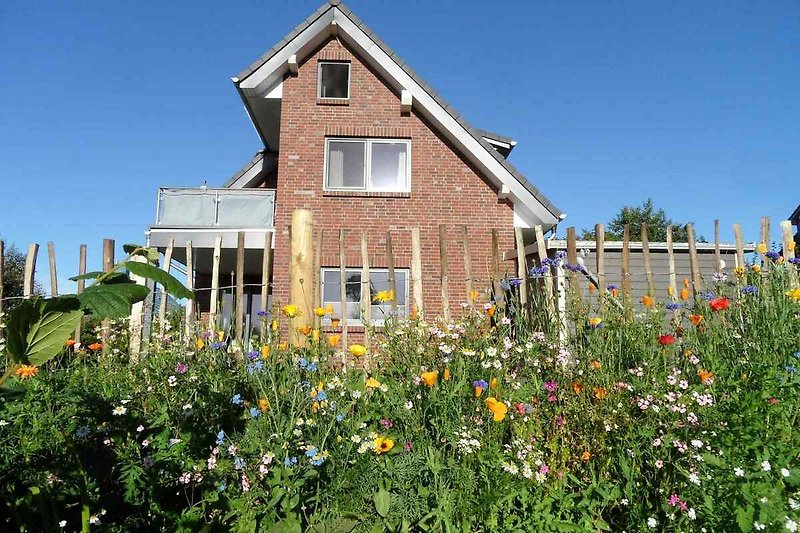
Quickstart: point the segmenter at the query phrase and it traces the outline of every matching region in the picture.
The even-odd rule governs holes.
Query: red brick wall
[[[288,273],[289,256],[288,229],[293,209],[312,209],[317,227],[325,231],[323,245],[323,266],[339,266],[338,229],[349,229],[346,245],[349,266],[361,266],[360,237],[362,230],[368,231],[371,266],[386,267],[385,234],[391,230],[396,268],[410,267],[410,227],[419,226],[421,231],[425,316],[441,314],[438,224],[449,224],[449,298],[454,316],[460,311],[460,304],[466,300],[464,256],[460,225],[467,224],[469,232],[474,277],[488,278],[491,256],[491,228],[500,230],[500,252],[513,248],[513,207],[509,202],[498,199],[496,189],[485,179],[415,112],[401,115],[399,95],[387,86],[372,70],[341,43],[332,39],[299,66],[299,73],[284,80],[281,116],[276,207],[276,233],[273,302],[287,303],[289,290]],[[326,135],[409,137],[411,141],[411,194],[330,193],[323,190],[324,142]],[[350,99],[347,105],[333,105],[317,100],[317,64],[320,59],[346,59],[351,61]],[[513,272],[513,263],[501,266]],[[488,285],[476,283],[476,289],[483,289]]]

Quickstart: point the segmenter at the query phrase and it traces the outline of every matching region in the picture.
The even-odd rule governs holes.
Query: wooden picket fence
[[[513,278],[521,314],[534,313],[532,300],[542,303],[548,317],[557,317],[559,330],[566,330],[568,293],[579,296],[581,283],[592,285],[599,294],[606,293],[606,242],[603,224],[596,224],[594,274],[589,267],[545,269],[540,275],[532,276],[528,268],[542,265],[541,259],[549,256],[542,226],[534,226],[536,254],[526,253],[522,229],[515,228],[515,251],[509,258],[500,252],[498,230],[490,229],[492,242],[489,279],[473,276],[473,260],[467,226],[460,226],[460,233],[463,243],[465,300],[469,308],[475,304],[475,287],[482,283],[491,288],[491,299],[502,306],[503,279]],[[296,210],[289,230],[290,252],[289,274],[290,301],[302,307],[289,332],[291,343],[302,345],[306,338],[296,331],[305,327],[319,328],[321,324],[313,310],[321,300],[321,266],[323,230],[314,231],[313,215],[308,210]],[[441,293],[441,316],[445,321],[452,318],[448,248],[448,226],[439,225],[439,273],[435,279],[423,280],[420,229],[410,228],[410,306],[419,317],[426,312],[423,298],[423,283],[438,283]],[[220,287],[220,264],[222,237],[216,237],[212,258],[213,263],[211,285],[210,296],[209,324],[217,324],[220,290],[235,289],[232,339],[241,347],[246,339],[244,315],[244,232],[237,235],[235,285]],[[144,317],[148,315],[163,325],[166,319],[167,297],[163,290],[158,309],[154,310],[150,299],[134,305],[130,323],[132,357],[138,357],[144,342],[149,342],[149,330],[143,334]],[[634,306],[631,300],[630,231],[625,227],[621,251],[621,304],[615,299],[601,297],[597,300],[598,306],[618,305],[627,317],[632,316]],[[361,254],[361,303],[364,321],[369,324],[371,318],[370,259],[367,232],[360,234]],[[271,233],[264,241],[261,289],[261,311],[266,312],[273,267]],[[692,295],[703,291],[693,224],[687,224],[687,231]],[[25,266],[23,298],[31,298],[34,293],[34,283],[39,245],[33,242],[28,248]],[[648,230],[644,225],[640,237],[648,295],[655,295],[656,284],[652,268]],[[338,229],[342,310],[347,308],[345,245],[346,229]],[[396,294],[395,265],[392,232],[387,232],[385,242],[389,290]],[[791,222],[782,220],[780,242],[786,262],[795,257]],[[677,286],[671,226],[666,241],[669,268],[668,291],[675,298]],[[566,265],[579,265],[576,232],[572,226],[566,230]],[[196,336],[196,308],[190,302],[186,307],[182,330],[186,342]],[[54,242],[48,242],[48,252],[51,296],[59,295]],[[102,246],[102,271],[109,271],[115,263],[115,241],[104,238]],[[191,241],[185,243],[187,287],[194,291],[194,248]],[[745,247],[740,224],[733,224],[737,266],[745,266]],[[714,225],[714,268],[721,269],[720,228],[718,219]],[[518,261],[515,277],[499,271],[503,260],[524,257],[524,261]],[[759,243],[770,244],[770,219],[761,218]],[[0,240],[0,314],[3,309],[4,243]],[[175,243],[171,241],[165,250],[161,269],[170,272]],[[86,273],[87,245],[81,244],[79,252],[78,274]],[[348,346],[348,320],[341,320],[340,330],[343,346]],[[111,328],[107,319],[101,328],[101,340],[106,343]],[[791,287],[798,287],[798,270],[792,267],[789,271]],[[364,342],[370,344],[370,329],[365,327]],[[77,281],[77,293],[84,291],[84,280]],[[769,261],[762,257],[764,271],[770,268]],[[75,339],[80,341],[80,325],[75,332]],[[393,313],[398,309],[394,299],[391,303]],[[531,255],[538,255],[539,262],[531,261]],[[133,276],[137,283],[147,283]]]

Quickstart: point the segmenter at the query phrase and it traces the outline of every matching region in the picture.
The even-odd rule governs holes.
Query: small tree
[[[623,206],[617,215],[608,223],[605,234],[606,240],[618,241],[623,239],[624,225],[629,225],[631,240],[638,240],[643,224],[647,224],[649,241],[662,242],[666,240],[667,227],[671,225],[673,229],[673,242],[688,242],[686,223],[677,222],[667,217],[666,212],[662,209],[656,209],[651,198],[647,198],[639,207]],[[594,228],[583,230],[580,239],[585,240],[592,240],[596,238]],[[696,240],[703,243],[704,239],[697,235]]]

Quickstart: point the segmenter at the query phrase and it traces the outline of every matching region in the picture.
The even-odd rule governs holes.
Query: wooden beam
[[[109,272],[113,269],[115,262],[115,241],[112,239],[103,239],[103,248],[102,263],[104,272]],[[106,355],[110,352],[110,348],[108,345],[110,338],[110,319],[103,319],[101,327],[101,337],[103,354]]]
[[[129,322],[129,362],[134,364],[140,360],[142,345],[142,332],[145,300],[132,305],[131,314]],[[131,273],[131,278],[137,285],[146,285],[146,278]],[[129,260],[141,263],[146,263],[147,259],[142,256],[138,255],[133,257]]]
[[[321,293],[322,289],[321,264],[322,251],[323,247],[324,230],[320,227],[316,233],[314,242],[313,271],[313,300],[312,307],[322,306],[322,297]],[[319,330],[322,318],[314,314],[314,328]]]
[[[786,220],[780,222],[782,241],[783,256],[788,273],[790,286],[793,290],[798,287],[798,276],[797,267],[790,261],[795,258],[795,244],[794,237],[792,234],[792,225],[790,221]]]
[[[159,303],[159,325],[162,332],[164,331],[166,319],[166,315],[168,299],[168,295],[164,286],[161,286],[161,297]],[[174,239],[171,238],[165,250],[164,257],[164,263],[162,266],[162,270],[167,273],[170,273],[174,244]]]
[[[471,308],[474,304],[474,294],[472,268],[471,249],[468,234],[468,230],[467,225],[462,225],[461,229],[463,244],[464,254],[465,279],[467,298],[467,303]]]
[[[549,268],[545,270],[544,279],[545,302],[547,310],[550,315],[550,319],[555,318],[556,307],[554,297],[553,278]],[[540,266],[544,264],[542,261],[548,257],[546,243],[544,238],[542,226],[540,225],[535,225],[534,228],[537,249],[540,261]]]
[[[245,243],[245,233],[240,230],[237,234],[236,268],[235,281],[235,313],[234,317],[236,349],[235,356],[237,360],[243,360],[244,318],[244,265]]]
[[[604,253],[605,239],[605,230],[603,224],[595,224],[595,236],[596,244],[595,253],[596,269],[598,280],[598,297],[601,311],[605,309],[607,288],[605,270],[605,257]]]
[[[372,324],[371,309],[372,299],[370,277],[370,264],[367,232],[362,230],[361,237],[361,257],[362,261],[361,280],[361,293],[362,317],[365,324],[364,334],[366,347],[370,348],[370,336],[369,329]],[[365,364],[368,364],[368,360],[365,360]]]
[[[736,267],[746,268],[745,267],[744,248],[744,244],[741,225],[737,223],[738,224],[733,224],[733,229],[735,241],[736,249]]]
[[[187,346],[191,346],[194,335],[195,300],[187,300],[185,310],[185,338]],[[186,269],[187,281],[186,288],[194,293],[194,279],[193,256],[193,245],[190,239],[186,244],[185,250],[186,256]]]
[[[293,346],[300,347],[305,346],[307,336],[299,333],[298,329],[309,327],[313,325],[314,307],[311,301],[312,297],[310,284],[313,280],[313,232],[314,220],[312,212],[307,209],[296,209],[292,212],[291,225],[290,302],[299,307],[299,314],[294,318],[290,319],[289,338]]]
[[[58,283],[56,265],[56,258],[54,244],[51,240],[48,245],[49,266],[50,274],[50,284],[51,288],[50,292],[52,297],[57,297],[59,293],[58,290]]]
[[[443,317],[446,322],[449,322],[450,318],[450,313],[448,287],[448,270],[447,247],[447,227],[443,224],[439,224],[439,244],[440,266],[440,275],[441,293]]]
[[[262,260],[261,300],[260,307],[260,311],[263,313],[267,312],[268,308],[269,292],[269,285],[271,277],[272,249],[272,232],[265,233],[265,237]]]
[[[215,241],[212,258],[212,268],[211,291],[210,296],[209,329],[212,333],[216,333],[219,299],[219,290],[220,268],[222,240],[222,236],[216,236]]]
[[[655,292],[654,279],[652,269],[649,243],[648,228],[646,224],[642,224],[641,229],[641,236],[643,259],[644,266],[647,285],[647,294],[651,297],[655,296]]]
[[[299,67],[297,57],[294,53],[288,59],[287,64],[289,72],[293,75],[298,75]]]
[[[391,231],[387,231],[386,236],[386,252],[388,276],[389,288],[392,296],[391,305],[392,314],[397,315],[397,290],[395,268]]]
[[[669,278],[668,293],[673,301],[677,301],[678,296],[675,261],[673,242],[673,228],[670,224],[666,230],[666,241],[668,257],[668,264]]]
[[[39,246],[37,243],[31,243],[29,246],[25,264],[24,278],[23,283],[23,295],[25,299],[29,299],[32,297],[35,285],[35,278],[36,264]]]
[[[499,239],[498,231],[495,227],[491,229],[492,248],[491,271],[492,288],[494,295],[495,304],[502,308],[505,305],[503,292],[500,287],[500,262]]]
[[[85,244],[81,244],[79,248],[79,257],[78,276],[82,275],[86,273],[87,247]],[[81,332],[83,320],[83,316],[79,320],[75,330],[74,339],[77,343],[81,341]],[[79,279],[77,282],[76,294],[83,294],[85,287],[85,280]]]
[[[407,90],[403,89],[401,92],[401,113],[410,113],[412,108],[413,98],[411,92]]]
[[[691,273],[692,277],[693,293],[696,296],[701,290],[701,279],[699,271],[699,263],[698,258],[693,224],[690,223],[686,225],[690,264]]]
[[[423,286],[422,273],[421,246],[420,231],[418,226],[411,228],[411,257],[411,274],[413,290],[413,300],[414,312],[419,318],[423,318]]]
[[[528,305],[527,282],[528,274],[527,269],[527,265],[522,228],[517,227],[514,228],[517,257],[517,275],[520,280],[519,288],[520,298],[520,303],[522,316],[527,316]]]
[[[348,334],[347,298],[346,277],[346,265],[345,234],[345,229],[340,228],[339,233],[339,254],[340,276],[340,315],[342,331],[342,368],[346,372],[347,364]]]
[[[623,231],[623,241],[621,259],[621,279],[623,302],[624,312],[626,320],[632,319],[633,313],[631,290],[630,267],[630,226],[625,224]]]

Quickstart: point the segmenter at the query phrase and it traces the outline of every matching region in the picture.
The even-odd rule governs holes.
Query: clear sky
[[[800,5],[796,0],[672,2],[519,1],[409,0],[402,2],[350,0],[347,4],[475,126],[512,136],[520,142],[509,159],[569,217],[563,226],[587,227],[609,219],[624,204],[638,204],[649,195],[675,220],[696,222],[699,233],[711,237],[715,217],[723,222],[723,239],[731,239],[730,223],[742,222],[747,240],[756,240],[759,216],[771,216],[775,239],[778,220],[785,219],[800,202]],[[145,228],[154,221],[158,186],[220,186],[261,147],[229,78],[251,63],[318,7],[322,0],[76,2],[72,1],[2,0],[0,8],[0,237],[24,249],[29,242],[56,242],[62,292],[74,290],[65,280],[76,271],[78,244],[88,243],[90,268],[99,266],[102,237],[114,237],[118,243],[143,242]],[[46,253],[43,249],[37,276],[48,287]]]

